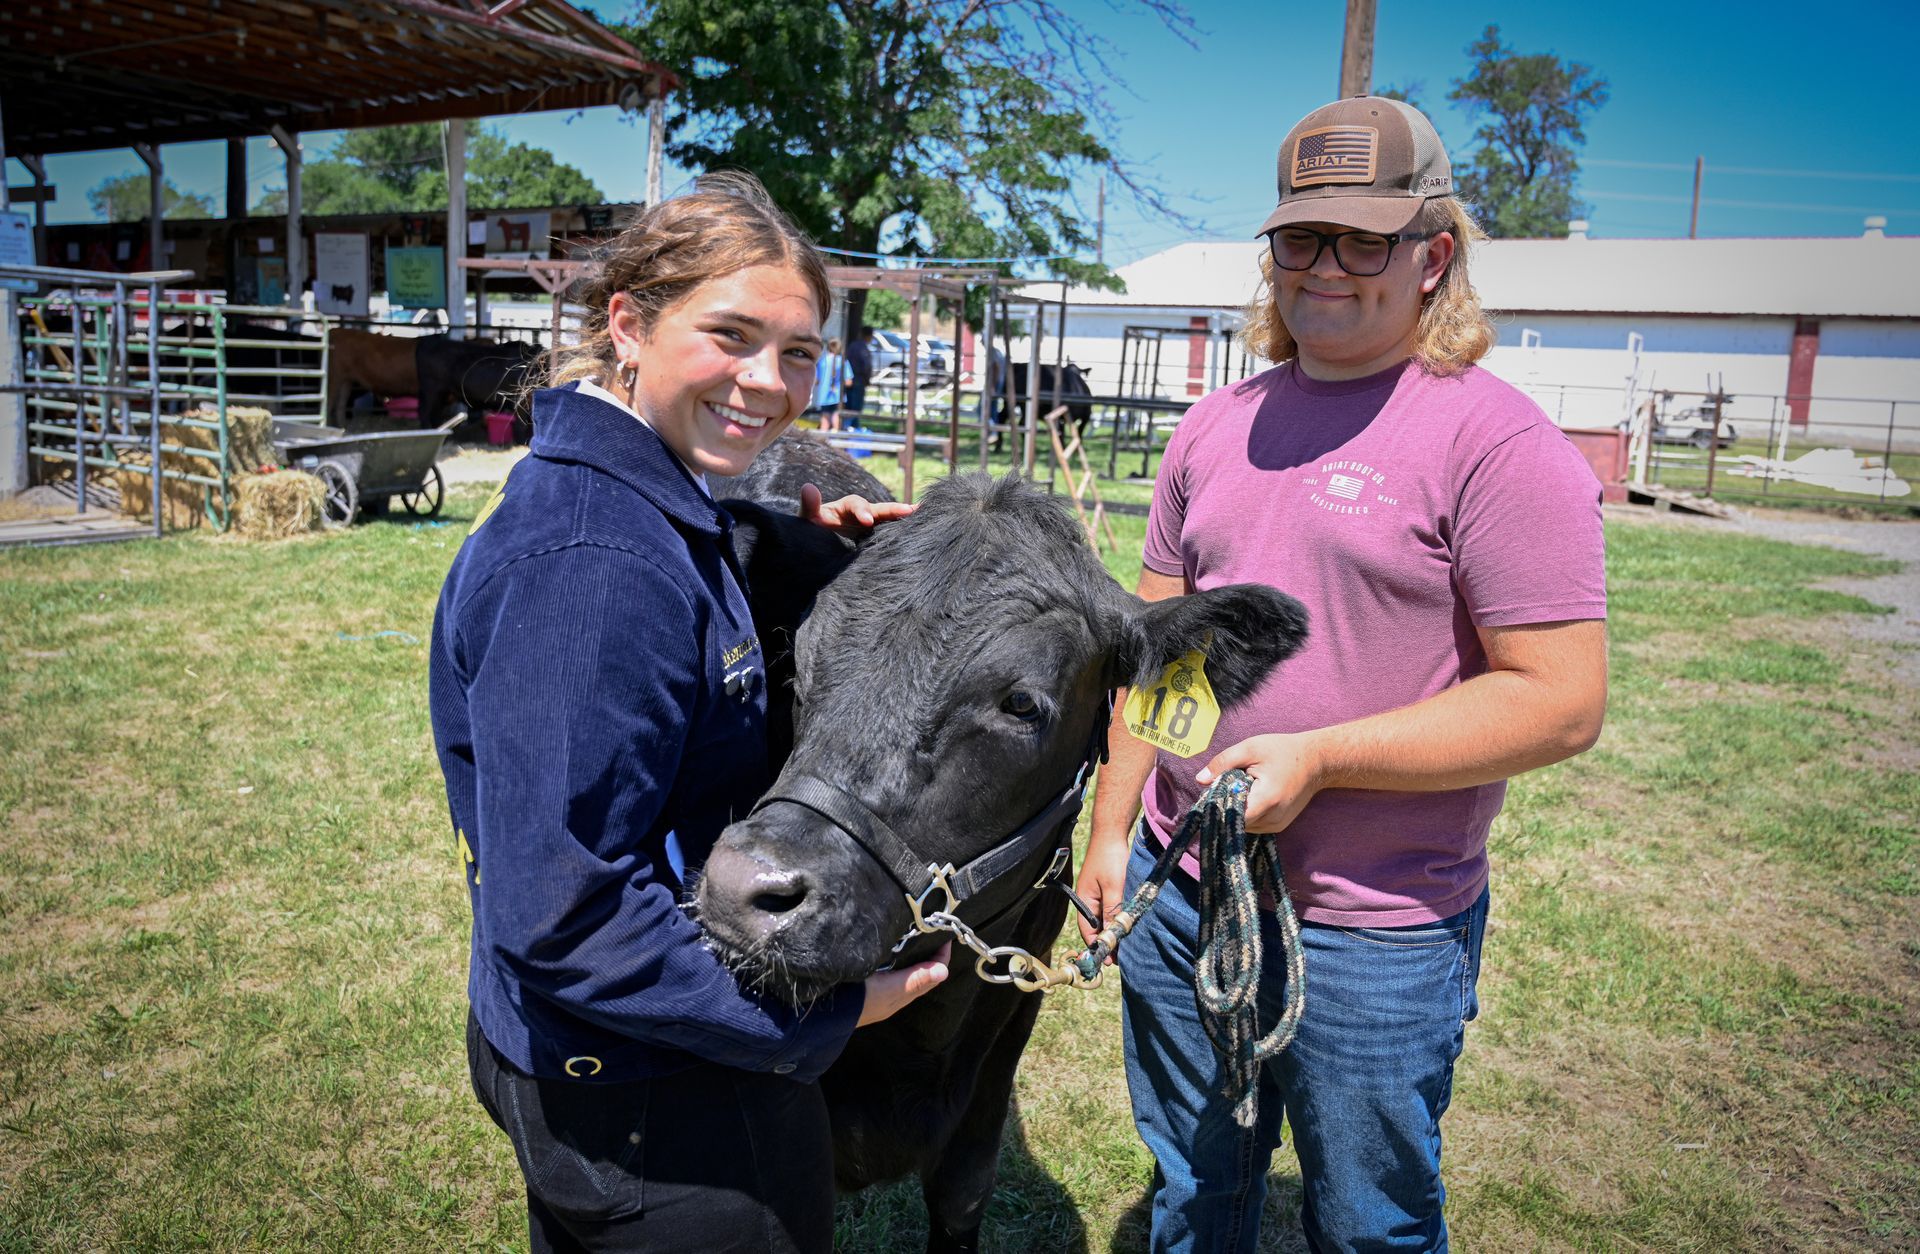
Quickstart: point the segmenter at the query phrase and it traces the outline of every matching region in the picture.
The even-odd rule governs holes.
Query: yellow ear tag
[[[506,483],[503,479],[501,484],[477,513],[469,531],[469,536],[477,531],[487,520],[503,501]]]
[[[1168,665],[1154,685],[1133,687],[1130,691],[1124,709],[1126,726],[1133,736],[1184,757],[1192,757],[1209,746],[1221,713],[1204,669],[1205,656],[1200,650],[1191,650]]]

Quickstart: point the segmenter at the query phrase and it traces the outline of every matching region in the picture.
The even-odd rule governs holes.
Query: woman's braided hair
[[[831,309],[832,295],[821,254],[771,198],[757,178],[741,171],[701,175],[689,190],[647,208],[631,226],[596,251],[598,270],[579,295],[588,312],[578,343],[560,348],[550,387],[584,379],[605,386],[613,380],[617,365],[608,323],[612,297],[623,292],[638,305],[643,330],[650,331],[660,317],[706,282],[759,265],[786,266],[808,285],[823,319]]]

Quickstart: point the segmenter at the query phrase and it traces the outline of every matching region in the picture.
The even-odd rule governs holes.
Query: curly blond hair
[[[1453,255],[1435,288],[1424,296],[1415,339],[1414,356],[1428,373],[1440,376],[1457,375],[1486,355],[1498,338],[1468,278],[1470,250],[1487,238],[1466,204],[1451,196],[1428,199],[1417,219],[1418,229],[1429,236],[1445,231],[1456,241]],[[1274,287],[1274,265],[1269,251],[1262,250],[1259,263],[1263,281],[1248,308],[1241,338],[1249,350],[1266,361],[1277,363],[1295,358],[1299,348],[1280,317]]]
[[[589,311],[578,343],[560,348],[548,386],[583,380],[606,386],[614,379],[617,363],[609,326],[609,307],[614,294],[625,292],[638,306],[642,329],[649,332],[660,317],[706,282],[763,264],[790,267],[810,289],[823,319],[831,308],[832,294],[820,252],[773,201],[757,178],[744,172],[724,172],[699,176],[692,189],[647,208],[631,226],[596,251],[597,269],[580,297]]]

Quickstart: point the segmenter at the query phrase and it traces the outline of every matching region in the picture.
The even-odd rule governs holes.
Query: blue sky
[[[1920,5],[1908,0],[1866,0],[1834,8],[1761,0],[1738,4],[1618,0],[1608,5],[1493,3],[1467,9],[1406,0],[1379,0],[1374,81],[1414,85],[1456,157],[1470,148],[1471,123],[1444,102],[1452,80],[1467,71],[1464,49],[1491,22],[1519,52],[1549,52],[1590,64],[1611,83],[1612,97],[1590,122],[1579,189],[1591,205],[1594,236],[1684,236],[1695,156],[1707,161],[1700,233],[1713,236],[1854,235],[1868,214],[1885,214],[1892,233],[1920,234],[1920,96],[1911,91],[1913,49],[1920,40]],[[1146,217],[1109,183],[1107,259],[1117,265],[1191,238],[1245,238],[1272,207],[1275,149],[1291,122],[1336,94],[1344,0],[1280,3],[1199,0],[1190,7],[1201,30],[1192,48],[1122,0],[1060,0],[1118,47],[1125,86],[1109,93],[1120,119],[1114,145],[1200,225],[1195,230]],[[645,189],[644,131],[609,108],[495,120],[511,138],[544,146],[583,170],[614,200],[639,200]],[[51,220],[87,220],[86,191],[106,177],[142,168],[130,151],[49,158],[49,176],[60,189]],[[175,185],[222,199],[223,149],[208,144],[168,146],[163,156]],[[264,138],[250,144],[251,193],[284,183],[279,155]],[[1090,217],[1095,186],[1089,177],[1078,188]],[[310,156],[332,141],[324,132],[305,139]],[[615,16],[627,7],[613,0],[585,6]],[[27,182],[24,170],[8,162],[10,183]],[[669,169],[670,188],[685,175]]]

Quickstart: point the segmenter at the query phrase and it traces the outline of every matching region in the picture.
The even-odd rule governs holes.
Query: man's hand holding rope
[[[1314,733],[1259,735],[1240,742],[1214,756],[1195,778],[1203,787],[1232,769],[1244,769],[1254,782],[1246,807],[1245,830],[1251,834],[1276,834],[1286,829],[1323,785],[1317,763]]]

